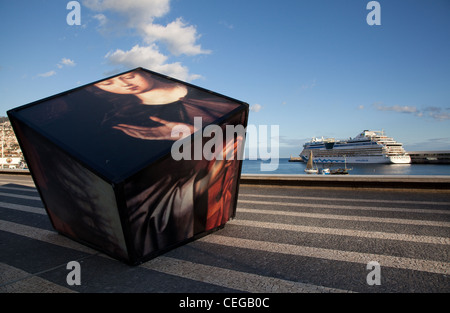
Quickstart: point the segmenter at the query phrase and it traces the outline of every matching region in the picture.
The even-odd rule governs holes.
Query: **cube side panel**
[[[163,159],[153,164],[132,177],[124,183],[124,187],[130,231],[133,237],[132,246],[138,258],[146,260],[150,256],[159,254],[163,251],[188,241],[202,234],[221,227],[235,216],[242,159],[248,111],[243,110],[218,126],[222,130],[220,136],[196,138],[186,141],[183,147],[191,150],[191,159],[175,160],[172,155],[168,155]],[[226,125],[233,126],[239,125],[242,131],[239,135],[227,137]],[[195,143],[196,139],[201,141],[202,155],[201,159],[195,160],[194,155]],[[222,154],[222,159],[206,157],[207,151]]]
[[[75,159],[43,136],[22,122],[10,116],[12,124],[32,176],[53,226],[58,232],[74,240],[90,246],[122,260],[127,260],[128,256],[117,206],[114,191],[111,185],[84,167]]]

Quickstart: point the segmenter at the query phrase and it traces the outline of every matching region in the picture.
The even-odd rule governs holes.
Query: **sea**
[[[347,164],[349,175],[429,175],[433,176],[438,175],[450,176],[450,164]],[[273,174],[286,174],[309,175],[304,172],[307,163],[301,162],[289,162],[290,158],[280,158],[278,161],[278,166],[276,166],[275,160],[270,161],[256,160],[250,160],[246,159],[243,161],[242,174],[264,174],[268,175]],[[323,164],[324,168],[336,169],[344,166],[342,165],[335,165]],[[270,171],[265,171],[263,170],[268,167],[274,169]],[[319,163],[316,167],[320,168],[323,166]],[[267,166],[261,166],[264,162]],[[271,163],[273,164],[267,167]]]

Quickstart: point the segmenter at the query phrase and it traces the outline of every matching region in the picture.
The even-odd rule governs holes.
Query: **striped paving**
[[[320,203],[320,204],[299,203],[291,202],[265,201],[258,201],[246,200],[240,199],[240,203],[247,203],[264,205],[279,206],[297,207],[310,208],[322,208],[344,210],[372,211],[398,212],[421,213],[429,213],[446,214],[450,214],[449,210],[432,210],[412,209],[404,208],[370,207],[355,206],[343,205],[334,205]],[[331,201],[328,198],[327,201]],[[444,204],[449,206],[450,204]],[[440,205],[442,203],[437,203]]]
[[[438,201],[420,201],[398,200],[372,199],[354,199],[346,198],[326,197],[326,200],[334,202],[338,201],[353,202],[377,203],[400,204],[411,204],[418,205],[416,204],[426,205],[430,204],[433,205],[437,205],[450,206],[450,202],[444,201],[436,202]],[[278,199],[301,200],[318,200],[317,197],[293,196],[281,195],[273,194],[269,195],[265,194],[257,194],[247,193],[242,196],[245,197],[254,197],[261,198]],[[445,212],[448,214],[450,214],[447,210]]]
[[[440,193],[432,196],[403,193],[390,194],[391,199],[369,199],[369,191],[357,198],[351,192],[337,191],[326,197],[302,188],[276,188],[241,186],[237,216],[221,230],[178,248],[136,267],[130,267],[56,233],[52,229],[42,204],[31,179],[0,176],[0,292],[238,292],[269,293],[408,292],[449,292],[450,256],[450,193]],[[82,285],[70,286],[66,284],[67,262],[76,260],[82,264]],[[381,266],[381,286],[370,286],[365,279],[369,273],[365,265],[376,260]]]
[[[262,210],[254,209],[240,208],[240,212],[252,213],[256,213],[260,215],[265,214],[284,216],[309,217],[313,218],[342,220],[351,221],[375,222],[384,223],[405,224],[416,225],[433,226],[450,227],[450,222],[440,221],[418,220],[409,219],[389,218],[370,217],[364,216],[345,215],[337,214],[306,213],[302,212],[297,212],[274,210]],[[265,202],[263,204],[269,204],[271,203]],[[260,202],[255,203],[260,205]]]
[[[0,293],[71,293],[75,292],[66,287],[55,284],[47,280],[43,279],[38,276],[39,273],[32,274],[0,262]]]
[[[358,263],[367,264],[372,261],[376,260],[385,266],[403,269],[415,270],[441,274],[447,275],[450,274],[450,263],[414,259],[388,256],[384,255],[369,254],[331,249],[327,249],[304,246],[277,243],[254,240],[242,239],[238,239],[225,236],[216,235],[207,237],[202,241],[206,242],[233,247],[248,248],[269,252],[325,259],[336,261],[354,262]]]

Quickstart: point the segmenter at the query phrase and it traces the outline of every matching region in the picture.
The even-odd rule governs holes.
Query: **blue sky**
[[[80,0],[81,25],[67,25],[66,17],[72,11],[66,8],[68,0],[0,0],[0,115],[6,115],[6,110],[140,66],[169,75],[249,103],[252,109],[249,119],[251,125],[279,125],[280,158],[299,154],[305,141],[315,136],[342,138],[354,137],[363,129],[382,130],[404,144],[406,150],[450,150],[450,0],[379,0],[381,25],[368,25],[366,17],[372,10],[366,8],[369,0],[190,0],[84,0]]]

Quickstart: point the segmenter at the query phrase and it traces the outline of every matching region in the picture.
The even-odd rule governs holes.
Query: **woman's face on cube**
[[[121,75],[95,84],[95,86],[105,91],[117,94],[138,94],[143,93],[152,89],[154,85],[154,81],[149,77],[145,76],[138,72],[133,72]]]

